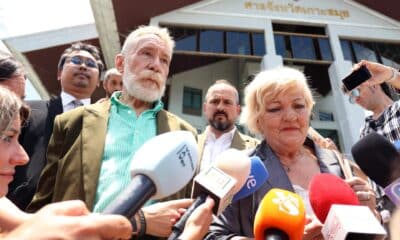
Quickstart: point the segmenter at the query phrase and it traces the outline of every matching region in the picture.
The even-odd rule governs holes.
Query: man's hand
[[[367,67],[371,74],[371,78],[367,80],[364,84],[368,86],[371,86],[380,84],[384,82],[386,82],[392,85],[393,87],[398,88],[400,87],[400,77],[396,70],[393,70],[391,67],[383,65],[379,63],[372,62],[364,60],[363,60],[353,66],[353,70],[355,70],[359,68],[363,65]]]
[[[206,201],[195,209],[195,210],[190,216],[187,221],[183,232],[179,238],[185,240],[199,240],[203,239],[205,235],[208,231],[210,225],[212,221],[212,217],[213,213],[212,210],[215,203],[213,199],[209,197],[207,197]]]
[[[172,231],[172,227],[177,221],[184,213],[188,207],[192,204],[193,200],[191,199],[180,199],[178,200],[174,200],[163,202],[158,203],[142,208],[145,216],[146,222],[146,233],[153,236],[164,237],[168,237]]]

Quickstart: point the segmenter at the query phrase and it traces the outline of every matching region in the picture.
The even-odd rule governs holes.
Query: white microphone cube
[[[192,194],[193,199],[203,193],[210,195],[214,199],[215,203],[213,210],[214,214],[218,216],[231,202],[234,194],[234,188],[237,182],[238,181],[221,170],[213,166],[201,172],[195,177],[193,185]]]
[[[383,239],[386,235],[386,231],[376,218],[369,208],[365,206],[347,205],[334,204],[331,207],[323,227],[322,232],[324,239],[329,240],[361,239]]]

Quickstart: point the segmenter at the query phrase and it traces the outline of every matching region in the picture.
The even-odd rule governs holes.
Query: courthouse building
[[[169,1],[91,0],[95,23],[62,30],[2,40],[16,52],[22,52],[21,57],[31,64],[30,72],[41,95],[45,98],[60,91],[55,78],[56,65],[59,55],[69,42],[80,40],[88,41],[101,47],[107,67],[113,67],[113,60],[127,34],[138,25],[149,24],[168,27],[177,42],[171,67],[167,90],[163,100],[166,108],[190,122],[201,132],[208,123],[202,114],[202,106],[207,88],[217,79],[227,79],[236,85],[242,96],[244,87],[260,69],[269,69],[279,66],[289,66],[302,70],[308,77],[311,85],[317,95],[317,100],[311,125],[324,135],[333,138],[344,152],[349,153],[352,145],[358,140],[359,132],[366,114],[359,106],[350,104],[347,97],[341,91],[341,79],[350,73],[353,64],[363,58],[399,68],[400,61],[400,14],[396,13],[396,1],[311,0],[197,0]],[[94,97],[99,98],[103,92],[99,89]],[[54,42],[46,47],[46,42]]]

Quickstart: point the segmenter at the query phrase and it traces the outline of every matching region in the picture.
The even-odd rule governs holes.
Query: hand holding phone
[[[351,91],[356,88],[364,82],[371,78],[371,75],[369,71],[365,65],[362,65],[359,69],[355,70],[350,74],[343,79],[342,82],[343,83],[342,90],[346,93]]]

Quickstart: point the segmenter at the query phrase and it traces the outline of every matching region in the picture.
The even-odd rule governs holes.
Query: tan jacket
[[[110,108],[110,101],[104,102],[78,108],[57,116],[55,120],[53,133],[49,143],[47,155],[48,161],[46,166],[43,171],[39,181],[38,187],[33,199],[27,210],[30,212],[36,211],[48,203],[75,199],[79,199],[85,202],[90,211],[93,209],[94,201],[96,193],[104,147]],[[166,132],[180,130],[190,130],[196,137],[196,130],[188,123],[174,115],[162,109],[157,115],[157,134],[161,134]],[[185,197],[189,197],[190,189],[185,188],[167,199],[176,199]]]

